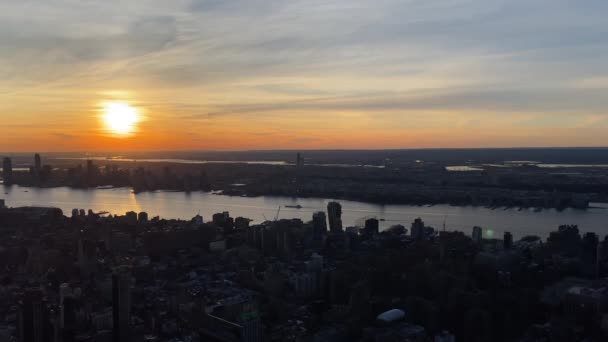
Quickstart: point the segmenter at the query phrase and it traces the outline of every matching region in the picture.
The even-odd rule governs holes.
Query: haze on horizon
[[[338,0],[284,1],[275,0],[150,0],[138,1],[10,0],[0,2],[0,151],[85,151],[118,150],[359,149],[464,147],[571,146],[608,146],[608,115],[608,20],[608,2],[601,0],[576,1],[556,0],[439,0],[435,1],[375,0],[354,1]],[[115,119],[128,114],[128,122]],[[119,108],[104,114],[105,108]]]

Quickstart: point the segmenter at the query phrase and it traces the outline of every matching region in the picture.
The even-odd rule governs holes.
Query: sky
[[[315,149],[374,149],[456,147],[580,146],[608,146],[608,1],[602,0],[174,0],[4,0],[0,2],[0,151],[53,151]],[[111,131],[103,108],[116,103],[136,109],[138,117],[127,135]]]

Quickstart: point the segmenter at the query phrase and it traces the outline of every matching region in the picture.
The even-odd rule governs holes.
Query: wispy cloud
[[[453,129],[454,143],[463,142],[466,129],[501,127],[501,132],[534,129],[535,134],[551,134],[551,129],[575,127],[573,144],[586,143],[593,127],[605,124],[608,102],[605,98],[608,44],[608,2],[599,0],[573,2],[566,0],[443,0],[431,1],[403,0],[323,0],[301,1],[256,0],[148,0],[140,1],[8,0],[0,3],[0,116],[5,120],[0,130],[0,144],[3,136],[18,137],[25,129],[9,132],[11,125],[30,125],[49,130],[57,113],[66,113],[61,121],[71,125],[68,133],[47,133],[64,140],[79,128],[94,131],[91,108],[114,89],[124,90],[133,101],[146,108],[146,129],[164,132],[198,128],[234,134],[254,131],[245,123],[253,118],[291,130],[292,143],[333,143],[329,140],[306,141],[306,135],[324,120],[350,124],[332,129],[346,137],[356,127],[391,136],[412,135],[407,127],[433,127],[423,134],[441,136]],[[494,143],[505,144],[516,134],[505,134]],[[258,139],[272,139],[262,130]],[[87,138],[78,132],[72,140]],[[41,119],[29,122],[36,112]]]

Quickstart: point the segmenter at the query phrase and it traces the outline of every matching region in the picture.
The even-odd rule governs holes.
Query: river
[[[65,187],[55,188],[28,188],[16,186],[0,187],[0,199],[4,198],[8,207],[31,206],[47,206],[61,208],[68,217],[73,208],[91,209],[97,212],[105,211],[115,214],[123,214],[128,211],[146,211],[151,217],[158,216],[164,218],[189,219],[200,212],[206,220],[210,220],[213,213],[227,211],[234,217],[241,216],[253,219],[254,223],[274,218],[280,206],[279,218],[300,218],[306,221],[311,219],[313,212],[324,210],[330,199],[277,197],[267,196],[251,198],[226,196],[200,192],[189,193],[160,191],[135,194],[125,188],[80,190]],[[459,230],[469,234],[474,226],[482,226],[487,237],[501,237],[505,231],[510,231],[517,238],[527,235],[536,235],[545,238],[561,224],[578,224],[581,232],[593,231],[599,234],[602,239],[608,232],[608,209],[596,208],[585,210],[567,209],[561,212],[553,209],[536,212],[531,209],[491,209],[482,207],[438,205],[433,206],[383,205],[341,200],[343,208],[343,221],[345,226],[354,225],[363,218],[373,216],[383,220],[380,227],[384,229],[396,224],[403,224],[409,229],[410,222],[420,216],[426,224],[441,230],[445,221],[447,230]],[[288,208],[284,205],[301,205],[302,209]],[[594,205],[608,208],[608,204],[596,204]]]

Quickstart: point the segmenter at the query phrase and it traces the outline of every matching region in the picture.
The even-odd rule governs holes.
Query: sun
[[[111,133],[117,135],[122,135],[124,136],[132,134],[136,129],[136,124],[140,121],[140,117],[138,109],[129,105],[127,102],[106,102],[102,104],[102,118],[107,130]]]

